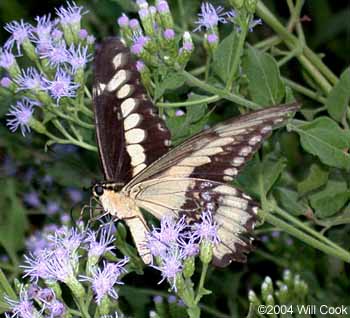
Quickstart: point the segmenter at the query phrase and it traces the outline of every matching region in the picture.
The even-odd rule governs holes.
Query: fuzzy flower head
[[[14,80],[18,87],[17,90],[41,90],[44,88],[43,84],[44,84],[42,75],[38,72],[38,70],[33,67],[30,67],[26,69],[22,69],[20,74]]]
[[[133,43],[131,47],[131,52],[136,55],[138,55],[142,53],[144,49],[144,48],[150,40],[151,39],[147,36],[144,36],[142,33],[138,32],[137,32],[133,34]]]
[[[197,223],[194,223],[193,228],[193,238],[194,238],[200,241],[198,242],[207,241],[216,244],[220,242],[220,240],[218,234],[218,226],[216,222],[214,220],[210,211],[204,211],[201,216],[201,222]]]
[[[67,7],[62,6],[59,8],[55,10],[57,15],[59,18],[60,22],[63,26],[70,25],[74,26],[75,25],[80,25],[80,23],[82,16],[83,15],[87,13],[87,11],[83,11],[83,7],[77,6],[75,2],[73,1],[71,2],[67,2]]]
[[[194,23],[198,25],[197,28],[193,31],[199,31],[203,28],[207,29],[205,30],[210,30],[216,27],[219,23],[223,23],[223,24],[227,23],[227,19],[226,18],[228,15],[221,6],[220,6],[216,8],[211,4],[207,2],[203,2],[201,6],[201,11],[198,15],[198,20]]]
[[[83,69],[87,63],[91,60],[91,54],[88,54],[88,47],[79,45],[76,47],[72,44],[69,49],[68,52],[68,62],[71,66],[74,74],[78,69]]]
[[[46,260],[47,254],[45,254],[45,250],[41,250],[37,255],[32,254],[26,255],[24,255],[24,265],[20,265],[23,269],[24,273],[23,277],[29,277],[31,281],[37,283],[39,279],[47,279],[50,277],[49,273],[47,269],[47,265]]]
[[[124,12],[118,19],[117,21],[118,25],[122,28],[127,27],[129,23],[129,19],[125,14]]]
[[[75,276],[75,269],[74,271],[75,266],[74,266],[77,261],[77,255],[72,255],[67,251],[57,249],[52,252],[48,254],[45,260],[45,268],[46,274],[49,279],[62,282],[67,283],[72,280]]]
[[[88,245],[87,248],[89,257],[94,257],[98,258],[102,256],[105,252],[110,252],[114,249],[114,245],[110,245],[114,242],[115,239],[112,233],[112,229],[110,226],[107,230],[104,226],[98,233],[94,231],[90,230],[88,232],[85,241]]]
[[[22,20],[18,21],[13,21],[5,25],[4,29],[10,33],[11,33],[11,35],[8,39],[5,44],[5,48],[9,50],[12,50],[13,46],[16,45],[18,55],[21,55],[21,46],[26,39],[28,39],[32,31],[32,27],[30,24],[26,23]]]
[[[16,61],[14,55],[10,52],[6,50],[0,50],[0,66],[6,69],[8,69],[16,63]]]
[[[5,87],[3,88],[8,88],[11,84],[12,82],[10,78],[5,76],[6,77],[2,77],[0,81],[0,86]]]
[[[183,217],[178,220],[177,220],[173,217],[169,215],[165,215],[161,220],[161,224],[160,229],[155,229],[153,230],[154,234],[159,240],[165,244],[170,246],[172,244],[177,242],[181,236],[181,233],[186,229],[187,225],[185,219],[185,217]]]
[[[40,313],[36,310],[33,303],[30,299],[26,290],[25,291],[23,287],[21,287],[19,298],[19,300],[13,300],[7,297],[5,297],[6,302],[9,304],[11,311],[12,315],[11,317],[32,318],[37,318],[41,317]]]
[[[183,270],[183,262],[184,256],[181,250],[177,248],[173,248],[173,249],[168,250],[166,254],[161,256],[161,264],[158,266],[152,265],[152,267],[160,271],[162,276],[160,283],[166,280],[170,283],[172,289],[176,290],[176,275],[179,273]]]
[[[33,107],[38,105],[38,103],[29,99],[25,98],[18,102],[14,105],[10,107],[10,111],[6,114],[9,118],[5,121],[8,127],[11,132],[15,132],[18,129],[20,129],[23,136],[30,132],[30,122],[32,118],[33,114]]]
[[[70,75],[64,71],[59,69],[56,73],[54,80],[50,81],[51,80],[45,80],[46,84],[46,88],[50,93],[51,96],[59,103],[60,99],[63,97],[74,97],[76,93],[76,90],[79,86],[79,84],[73,82]]]
[[[120,274],[124,271],[124,267],[128,261],[126,257],[125,259],[117,263],[111,263],[103,262],[103,268],[98,268],[94,270],[91,277],[82,276],[80,280],[82,281],[86,281],[91,283],[91,287],[95,295],[96,304],[100,304],[101,300],[107,295],[117,300],[118,296],[117,290],[113,287],[117,284],[123,284],[119,279]]]
[[[57,67],[64,63],[69,61],[69,52],[66,47],[66,43],[64,41],[61,41],[57,42],[46,42],[46,45],[45,50],[41,49],[39,53],[40,54],[40,58],[45,59],[43,58],[47,59],[48,63],[51,67]]]
[[[49,15],[45,15],[41,17],[38,15],[35,19],[37,23],[35,27],[33,28],[33,32],[32,36],[36,39],[42,39],[42,40],[50,38],[51,32],[55,24],[51,21],[51,18],[50,13]],[[33,36],[34,32],[36,34]]]

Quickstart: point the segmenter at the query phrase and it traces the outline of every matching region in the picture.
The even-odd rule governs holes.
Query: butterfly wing
[[[148,167],[122,189],[132,197],[138,206],[147,210],[158,218],[170,213],[177,217],[186,214],[189,222],[198,220],[201,212],[205,210],[210,211],[219,226],[218,234],[222,242],[214,248],[214,263],[219,266],[227,266],[232,260],[245,261],[245,254],[252,249],[252,241],[250,235],[255,223],[258,204],[240,191],[224,183],[233,179],[256,151],[264,140],[270,135],[273,128],[282,123],[294,112],[300,107],[296,103],[282,106],[268,108],[247,114],[230,120],[198,134],[178,146]]]
[[[140,75],[136,68],[136,64],[131,55],[129,49],[124,46],[121,41],[116,38],[109,38],[104,40],[96,52],[94,63],[94,75],[93,98],[97,140],[101,162],[106,180],[125,183],[151,163],[167,152],[170,145],[170,134],[163,121],[156,113],[154,106],[147,96],[146,92],[140,81]]]

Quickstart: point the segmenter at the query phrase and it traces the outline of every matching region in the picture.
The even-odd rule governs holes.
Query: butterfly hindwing
[[[170,134],[163,121],[156,113],[153,103],[149,99],[145,90],[140,81],[140,75],[136,68],[136,64],[131,55],[129,49],[125,47],[118,38],[107,38],[97,50],[94,63],[94,80],[93,95],[97,139],[101,161],[106,180],[125,183],[151,163],[167,152],[170,145]]]
[[[185,213],[188,222],[197,222],[202,211],[210,211],[218,225],[218,232],[221,242],[214,248],[214,264],[221,266],[227,266],[232,260],[245,261],[245,254],[252,249],[252,240],[250,234],[255,224],[258,205],[254,200],[237,189],[224,183],[233,179],[271,133],[272,129],[281,124],[294,112],[300,107],[296,103],[283,106],[273,107],[243,115],[230,120],[199,133],[170,151],[143,171],[124,187],[123,191],[133,198],[138,206],[145,209],[159,219],[166,214],[171,214],[178,218]]]

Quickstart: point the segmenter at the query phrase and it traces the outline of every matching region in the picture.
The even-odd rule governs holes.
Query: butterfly
[[[202,211],[210,211],[218,227],[220,243],[215,246],[213,252],[213,264],[222,267],[233,261],[246,261],[246,255],[252,248],[252,238],[251,233],[257,220],[258,204],[249,196],[229,184],[235,178],[275,127],[284,123],[300,106],[296,103],[267,108],[235,117],[197,134],[170,150],[171,136],[162,118],[158,116],[154,106],[141,82],[140,75],[136,68],[136,64],[127,47],[117,38],[108,38],[102,42],[95,55],[94,68],[93,100],[98,148],[105,181],[96,183],[93,187],[93,195],[99,199],[105,211],[114,217],[123,220],[128,226],[142,260],[147,264],[152,263],[152,257],[145,243],[149,229],[141,210],[146,210],[158,219],[170,214],[177,218],[185,215],[188,223],[198,222]]]

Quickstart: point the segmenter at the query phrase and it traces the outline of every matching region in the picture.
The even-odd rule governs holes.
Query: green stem
[[[316,61],[315,56],[309,53],[313,52],[305,46],[302,53],[298,54],[297,57],[299,61],[312,77],[313,79],[327,95],[332,88],[332,87],[327,80],[319,70],[319,69],[324,73],[326,69],[330,72],[326,65],[325,66],[321,60]],[[284,27],[272,13],[262,2],[263,1],[258,1],[256,9],[256,13],[279,35],[288,47],[292,50],[300,46],[299,40],[290,32]],[[314,64],[316,64],[318,68],[316,68]],[[310,56],[312,58],[309,60]]]
[[[58,110],[56,106],[52,106],[49,110],[53,113],[57,115],[59,117],[75,123],[84,128],[90,129],[94,129],[95,127],[94,125],[86,123],[82,121],[77,117],[73,117],[65,114],[59,110]]]
[[[243,26],[242,24],[241,30],[242,29],[240,33],[239,34],[238,43],[233,43],[234,49],[234,55],[232,65],[228,67],[231,67],[226,85],[226,89],[230,91],[232,87],[236,73],[238,68],[242,53],[244,45],[245,40],[247,35],[249,22],[249,17],[247,17],[245,22]]]
[[[201,294],[201,290],[203,289],[208,269],[208,264],[206,263],[202,263],[202,269],[200,279],[197,290],[197,294],[195,298],[194,303],[197,305],[199,302],[202,296]]]
[[[257,109],[261,108],[261,106],[242,97],[238,95],[229,92],[225,90],[214,87],[200,80],[184,70],[180,70],[181,74],[187,79],[188,83],[193,85],[206,91],[219,96],[222,98],[229,100],[237,104],[245,107],[251,109]]]
[[[277,206],[273,204],[272,207],[273,211],[280,216],[294,224],[308,233],[326,244],[327,244],[335,249],[336,249],[343,253],[347,253],[350,258],[350,253],[349,253],[333,242],[318,232],[306,225],[301,221],[288,213]]]
[[[271,224],[275,226],[306,243],[307,244],[327,254],[331,255],[340,259],[350,264],[350,257],[349,253],[345,252],[340,252],[339,250],[332,247],[306,234],[302,231],[282,220],[281,220],[272,214],[268,212],[263,211],[261,214],[264,219]]]
[[[322,97],[319,93],[305,87],[289,79],[282,77],[282,78],[285,83],[286,84],[296,91],[310,98],[323,104],[325,104],[326,100],[326,98]]]
[[[183,0],[177,0],[179,11],[181,24],[183,29],[186,30],[187,28],[187,22],[186,24],[187,19],[185,17],[185,12],[183,4]]]
[[[266,39],[259,42],[254,45],[255,48],[265,50],[269,49],[270,47],[278,45],[281,41],[281,39],[277,36],[273,36],[271,37]]]
[[[156,104],[156,106],[161,107],[175,108],[180,107],[186,107],[203,104],[206,103],[212,103],[217,101],[221,99],[221,97],[217,95],[215,95],[201,99],[188,101],[182,102],[167,103],[163,103],[161,102]]]

